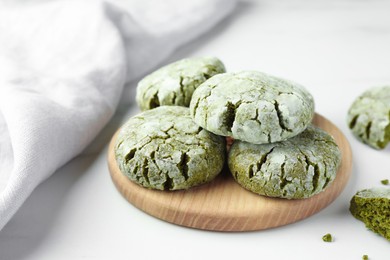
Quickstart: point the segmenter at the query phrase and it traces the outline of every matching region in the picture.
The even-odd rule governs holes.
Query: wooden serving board
[[[313,123],[329,133],[334,137],[342,152],[342,162],[334,182],[324,191],[308,199],[294,200],[271,198],[258,195],[246,190],[236,183],[226,168],[213,182],[184,191],[160,191],[146,189],[134,183],[121,173],[116,162],[114,152],[115,134],[111,141],[108,153],[108,166],[113,181],[119,191],[131,204],[149,214],[165,221],[180,225],[204,230],[223,231],[249,231],[266,229],[280,226],[295,222],[311,216],[327,206],[337,198],[346,185],[351,174],[352,162],[352,155],[349,143],[340,130],[323,116],[316,114]]]

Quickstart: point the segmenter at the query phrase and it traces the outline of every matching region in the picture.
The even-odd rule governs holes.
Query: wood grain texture
[[[345,187],[351,174],[352,162],[352,155],[349,143],[340,130],[323,116],[316,114],[313,123],[332,135],[341,149],[342,161],[335,180],[326,190],[308,199],[294,200],[271,198],[257,195],[244,189],[235,182],[229,171],[225,169],[217,178],[210,183],[199,186],[186,191],[160,191],[146,189],[132,182],[120,172],[115,159],[114,146],[116,135],[112,138],[108,152],[108,165],[112,180],[119,191],[130,203],[147,213],[158,218],[175,224],[204,230],[223,231],[249,231],[266,229],[284,225],[304,219],[318,212],[336,199]]]

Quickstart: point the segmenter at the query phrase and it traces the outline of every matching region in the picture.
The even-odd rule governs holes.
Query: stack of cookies
[[[143,112],[130,119],[119,131],[115,147],[115,154],[120,170],[131,180],[147,188],[163,190],[172,190],[187,189],[211,181],[221,172],[226,160],[233,177],[241,186],[260,195],[290,199],[308,198],[324,190],[334,179],[341,160],[341,153],[333,138],[325,132],[311,124],[314,114],[314,100],[305,88],[295,83],[256,71],[225,72],[225,68],[221,61],[215,58],[193,58],[181,60],[166,66],[152,73],[139,82],[137,89],[137,103]],[[230,149],[226,151],[226,137],[234,140]]]

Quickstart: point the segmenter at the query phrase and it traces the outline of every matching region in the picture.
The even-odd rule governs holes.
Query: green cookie
[[[129,119],[122,127],[117,137],[115,148],[115,155],[120,170],[131,180],[147,188],[162,190],[173,190],[186,189],[210,181],[220,173],[224,164],[226,144],[224,138],[215,135],[201,128],[192,121],[188,108],[176,106],[163,106],[155,109],[146,111]]]
[[[337,145],[331,136],[319,128],[310,125],[305,131],[298,135],[285,141],[269,144],[255,144],[239,141],[234,142],[229,152],[228,159],[229,168],[236,181],[245,188],[253,192],[261,195],[291,199],[298,199],[310,197],[322,191],[334,180],[341,161],[341,154]]]
[[[216,134],[224,136],[230,136],[236,139],[258,144],[275,142],[285,140],[298,134],[304,130],[310,123],[314,115],[314,102],[312,97],[309,92],[299,85],[279,78],[255,71],[243,71],[236,73],[225,73],[216,75],[209,79],[198,87],[194,93],[190,105],[191,115],[196,123],[208,130]]]
[[[216,58],[212,57],[203,57],[201,58],[191,58],[180,60],[165,66],[157,70],[143,79],[138,84],[137,89],[136,100],[141,110],[146,110],[161,106],[168,105],[173,106],[175,105],[188,107],[193,93],[196,88],[207,79],[216,74],[225,72],[225,68],[222,62]]]
[[[358,219],[365,223],[366,227],[386,238],[386,239],[390,241],[390,189],[386,188],[372,188],[359,191],[354,195],[350,203],[350,211],[353,216]]]
[[[384,149],[390,140],[390,86],[386,86],[382,87],[378,87],[370,89],[365,92],[354,101],[348,112],[347,120],[349,127],[356,138],[364,143],[369,145],[374,148],[379,149]]]

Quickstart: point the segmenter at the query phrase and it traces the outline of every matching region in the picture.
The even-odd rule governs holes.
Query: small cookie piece
[[[384,149],[390,140],[390,86],[384,86],[369,89],[355,100],[349,109],[347,119],[348,125],[355,137],[362,142],[376,149]]]
[[[312,97],[309,92],[302,87],[289,81],[285,80],[256,71],[244,71],[236,73],[225,73],[216,75],[209,79],[198,87],[194,93],[190,106],[191,114],[195,122],[204,128],[216,134],[226,136],[230,136],[235,139],[257,144],[270,143],[285,140],[294,136],[301,132],[310,124],[314,114],[314,102]]]
[[[366,189],[359,191],[355,194],[351,200],[350,205],[350,211],[353,216],[364,223],[365,223],[366,227],[384,237],[390,241],[390,189],[386,188],[372,188],[370,189]]]
[[[229,168],[233,176],[238,183],[245,188],[255,193],[271,197],[277,197],[289,199],[300,199],[310,197],[322,191],[334,180],[341,161],[341,154],[339,149],[333,138],[329,134],[318,128],[310,125],[305,131],[298,135],[285,141],[269,144],[255,144],[239,141],[235,141],[230,149],[228,156],[228,162]]]
[[[183,59],[167,65],[159,69],[142,79],[138,84],[137,89],[136,100],[141,110],[147,110],[166,105],[174,106],[175,105],[188,107],[194,91],[199,85],[209,78],[216,74],[225,72],[225,68],[223,64],[219,59],[212,57],[203,57],[199,58],[191,58]]]
[[[322,237],[322,240],[325,242],[333,242],[333,238],[331,234],[329,233],[328,233],[326,234]]]
[[[163,106],[155,109],[146,111],[129,119],[121,128],[116,139],[115,154],[118,165],[121,171],[131,180],[147,188],[162,190],[173,190],[186,189],[210,181],[220,173],[224,164],[226,148],[225,138],[213,134],[201,128],[192,121],[188,108],[176,106]]]

